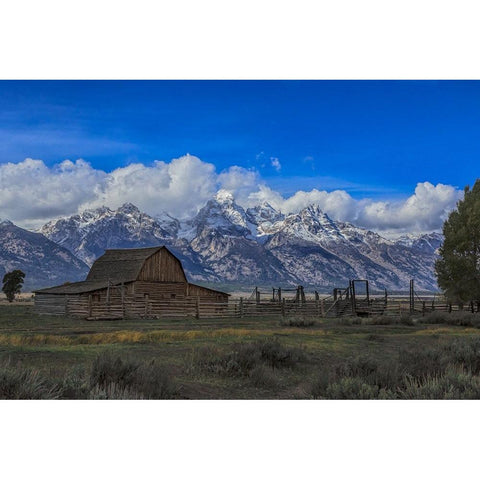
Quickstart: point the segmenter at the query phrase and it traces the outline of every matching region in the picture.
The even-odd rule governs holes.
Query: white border
[[[111,2],[86,0],[82,2],[42,1],[4,1],[0,8],[0,43],[1,47],[0,78],[51,79],[247,79],[371,79],[476,79],[480,77],[478,16],[473,1],[342,1],[329,2],[307,1],[164,1]],[[304,478],[317,475],[329,478],[463,478],[473,471],[478,427],[477,402],[252,402],[3,402],[0,407],[2,470],[6,478],[152,478]]]

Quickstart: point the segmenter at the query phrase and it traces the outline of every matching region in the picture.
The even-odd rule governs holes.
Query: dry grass
[[[278,330],[270,329],[261,329],[225,328],[221,329],[191,330],[160,330],[145,332],[131,330],[77,335],[73,336],[48,334],[0,334],[0,345],[9,346],[31,346],[50,345],[67,346],[87,344],[92,345],[104,345],[120,343],[160,343],[168,341],[183,341],[234,338],[247,339],[272,336],[278,334]],[[301,331],[302,335],[315,336],[324,336],[328,333],[323,330],[307,331]],[[288,334],[293,333],[298,334],[298,329],[283,329],[282,333]]]

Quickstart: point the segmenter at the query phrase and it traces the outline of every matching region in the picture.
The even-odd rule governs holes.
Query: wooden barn
[[[186,316],[199,316],[200,310],[211,309],[217,311],[228,304],[228,294],[193,284],[188,282],[181,262],[164,246],[150,248],[106,250],[105,254],[95,261],[85,281],[77,282],[35,291],[35,312],[43,314],[52,314],[76,316],[86,318],[156,317],[177,315]]]

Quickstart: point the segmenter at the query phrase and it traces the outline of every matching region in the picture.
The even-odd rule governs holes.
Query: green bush
[[[414,378],[425,378],[431,376],[443,375],[450,359],[445,354],[443,347],[439,347],[404,349],[400,350],[398,358],[398,365],[400,370],[403,375],[408,375]]]
[[[480,377],[464,372],[462,368],[449,366],[445,374],[441,376],[428,377],[424,379],[416,379],[411,377],[405,378],[405,388],[399,392],[400,398],[407,399],[480,399]]]
[[[265,340],[249,343],[241,343],[232,345],[230,350],[225,352],[216,347],[208,346],[193,350],[187,355],[185,364],[187,372],[205,372],[235,377],[236,376],[248,376],[252,370],[261,365],[266,365],[273,369],[278,368],[291,368],[306,360],[306,354],[301,350],[297,348],[291,348],[283,345],[277,340],[267,339]]]
[[[270,368],[264,365],[258,365],[252,369],[249,375],[251,381],[254,386],[258,388],[272,389],[276,389],[279,385],[279,381],[274,371]]]
[[[344,399],[385,399],[394,398],[394,394],[386,389],[367,383],[362,377],[344,377],[333,383],[329,383],[322,392],[317,383],[312,392],[312,396],[315,398],[343,400]]]
[[[300,317],[292,317],[290,318],[282,319],[280,323],[281,326],[285,326],[303,328],[307,328],[313,326],[315,326],[317,322],[312,318]]]
[[[403,313],[400,315],[399,322],[400,324],[408,326],[414,326],[415,324],[410,314]]]
[[[38,371],[27,369],[20,369],[6,364],[0,367],[0,399],[56,399],[60,397],[60,390],[57,386],[53,385],[42,376]]]
[[[460,365],[467,371],[475,375],[480,374],[480,337],[469,338],[457,339],[443,347],[443,351],[449,362]]]
[[[423,317],[422,318],[421,322],[423,323],[430,324],[446,324],[448,319],[451,314],[447,312],[437,310],[427,314]]]
[[[122,386],[116,383],[112,383],[103,386],[95,385],[90,391],[87,399],[94,400],[137,400],[144,399],[143,395],[138,392]]]
[[[89,398],[90,387],[87,373],[84,368],[77,367],[70,370],[61,380],[59,384],[62,399],[85,399]]]
[[[99,355],[93,363],[90,375],[90,388],[94,396],[100,396],[107,392],[114,392],[115,398],[120,398],[121,392],[125,392],[125,398],[139,397],[150,399],[161,399],[174,398],[178,392],[169,372],[163,367],[156,365],[153,361],[149,363],[143,363],[127,358],[120,357],[109,352],[106,352]]]
[[[292,367],[296,366],[297,364],[306,360],[305,352],[297,348],[288,347],[282,344],[277,340],[268,339],[255,344],[256,349],[260,351],[261,360],[273,368]]]

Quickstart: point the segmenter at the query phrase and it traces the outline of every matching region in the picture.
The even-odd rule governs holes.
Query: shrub
[[[116,383],[111,383],[104,386],[96,385],[90,390],[88,398],[92,400],[134,400],[145,399],[141,394],[126,387],[123,387]]]
[[[365,382],[378,387],[379,389],[386,388],[393,388],[397,386],[401,378],[402,373],[397,362],[393,360],[387,360],[380,362],[379,359],[366,355],[348,358],[344,363],[337,366],[335,372],[336,378],[349,377],[353,377],[362,378]]]
[[[469,373],[464,372],[463,369],[453,366],[449,366],[445,374],[441,376],[435,376],[426,378],[421,380],[410,377],[405,378],[405,387],[399,394],[400,398],[409,399],[480,399],[480,378]]]
[[[423,317],[422,318],[422,323],[433,324],[444,324],[446,323],[448,319],[450,314],[446,312],[440,311],[434,311],[430,313],[429,313]]]
[[[278,387],[279,382],[277,377],[274,371],[264,365],[257,365],[250,373],[250,379],[253,385],[258,388],[274,389]]]
[[[124,387],[133,383],[137,370],[140,368],[140,362],[127,358],[123,358],[108,351],[100,354],[93,362],[90,377],[90,386],[93,387],[97,385],[101,387],[105,387],[113,383],[117,383]]]
[[[306,356],[304,352],[297,348],[292,348],[284,346],[277,340],[268,339],[257,343],[256,346],[260,351],[260,355],[262,360],[273,368],[289,367],[293,367],[297,364],[306,360]]]
[[[283,326],[287,326],[292,327],[305,328],[313,326],[315,326],[317,322],[312,318],[300,317],[290,317],[292,318],[282,319],[280,323],[282,327]]]
[[[384,336],[373,333],[374,334],[369,334],[366,336],[366,340],[368,341],[377,342],[382,342],[386,339],[385,338]]]
[[[389,316],[381,315],[377,315],[379,316],[373,316],[368,319],[368,323],[372,325],[391,325],[396,323],[397,319],[393,317]]]
[[[90,383],[91,395],[102,396],[106,391],[105,395],[111,393],[114,397],[107,398],[134,398],[161,399],[174,398],[177,393],[177,389],[173,381],[170,373],[164,367],[157,365],[153,361],[149,363],[143,363],[127,358],[122,358],[107,352],[99,355],[93,363],[90,375]],[[125,396],[121,397],[123,391]]]
[[[444,373],[448,363],[448,358],[444,353],[443,348],[439,347],[431,347],[429,348],[416,348],[408,350],[404,349],[399,352],[398,363],[399,368],[403,375],[408,375],[415,379],[441,375]]]
[[[26,369],[21,369],[15,368],[7,364],[0,367],[0,399],[55,399],[60,397],[60,390],[55,386],[50,384],[46,379],[42,377],[38,371]]]
[[[403,313],[400,315],[399,322],[400,324],[408,326],[414,326],[415,324],[412,317],[408,314]]]
[[[383,399],[394,398],[394,394],[392,392],[374,385],[366,383],[365,380],[359,377],[343,377],[336,382],[328,384],[322,395],[313,398],[335,399],[339,400],[346,399]]]
[[[84,368],[77,367],[68,372],[59,383],[59,385],[61,392],[61,398],[66,399],[84,399],[88,398],[90,389],[87,375]]]
[[[457,339],[448,344],[444,348],[444,355],[446,355],[450,363],[454,363],[462,366],[466,370],[476,375],[480,374],[480,338],[476,337],[470,338]]]
[[[306,360],[306,354],[300,349],[286,347],[276,340],[268,339],[251,343],[242,343],[232,345],[231,350],[227,352],[222,351],[215,347],[208,346],[194,350],[186,357],[186,368],[187,372],[201,371],[230,376],[247,376],[256,367],[260,365],[269,365],[272,369],[279,368],[295,367],[298,363]]]
[[[178,389],[173,380],[171,374],[165,367],[157,365],[152,361],[151,363],[142,365],[138,370],[133,382],[130,386],[137,393],[147,399],[167,399],[176,398],[178,395]]]

